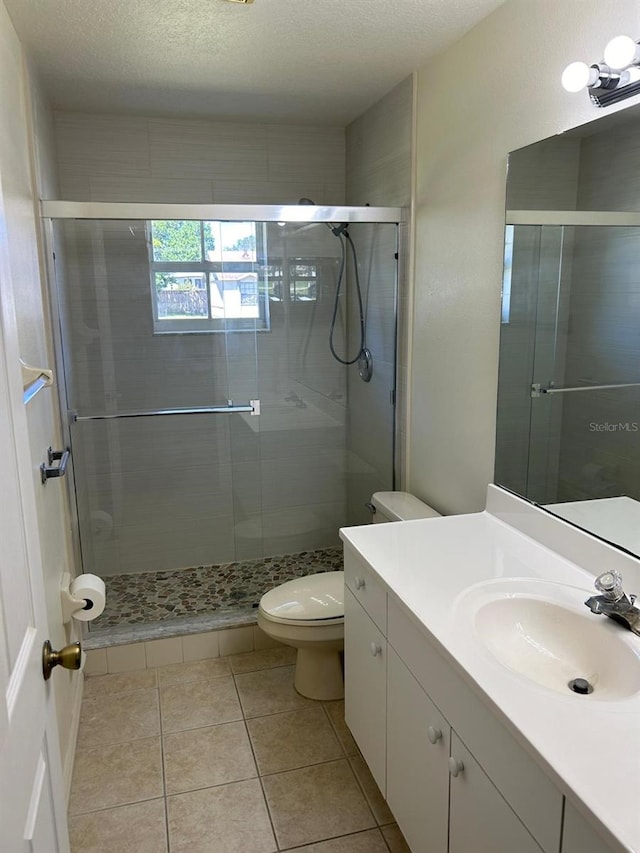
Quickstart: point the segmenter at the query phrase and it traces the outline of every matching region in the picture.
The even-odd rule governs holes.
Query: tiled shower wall
[[[348,397],[347,453],[348,457],[347,500],[350,524],[368,523],[370,516],[364,505],[374,491],[391,489],[393,462],[391,453],[380,453],[380,447],[391,447],[394,424],[394,415],[390,396],[395,384],[395,314],[394,293],[396,269],[396,233],[388,226],[373,226],[363,232],[355,227],[351,229],[362,270],[361,282],[367,310],[367,345],[373,354],[374,369],[371,381],[366,384],[359,379],[357,365],[347,367]],[[412,149],[413,77],[408,77],[346,129],[346,200],[349,205],[377,205],[410,207],[412,190]],[[401,229],[398,349],[398,374],[396,471],[398,476],[396,488],[403,489],[405,435],[403,414],[406,403],[408,348],[409,294],[407,290],[408,244],[406,229]],[[349,355],[357,351],[359,335],[352,277],[350,280],[351,300],[349,306]]]
[[[289,126],[213,121],[149,118],[57,112],[55,116],[61,198],[69,200],[195,203],[247,203],[264,204],[295,203],[302,197],[310,197],[319,204],[342,204],[344,200],[344,129],[329,127]]]

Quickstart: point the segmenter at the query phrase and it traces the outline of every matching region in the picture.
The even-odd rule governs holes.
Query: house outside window
[[[155,334],[267,330],[269,325],[267,269],[264,263],[266,237],[264,223],[184,220],[153,220],[147,226],[149,247],[154,330]]]

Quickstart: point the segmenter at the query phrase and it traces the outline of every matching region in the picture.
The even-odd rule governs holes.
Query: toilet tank
[[[375,492],[371,498],[372,516],[373,523],[409,520],[436,517],[441,516],[438,512],[409,493],[400,491]]]

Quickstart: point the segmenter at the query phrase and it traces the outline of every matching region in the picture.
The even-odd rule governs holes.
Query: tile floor
[[[300,696],[293,688],[294,649],[284,647],[121,674],[95,676],[86,678],[69,813],[72,853],[265,853],[294,850],[316,853],[403,853],[409,851],[346,726],[342,702],[316,702]]]

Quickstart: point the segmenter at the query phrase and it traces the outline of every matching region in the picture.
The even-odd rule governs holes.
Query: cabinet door
[[[462,767],[450,781],[450,828],[449,853],[521,853],[540,853],[541,849],[484,772],[453,730],[451,738],[451,761],[462,762]]]
[[[562,840],[562,853],[612,853],[612,848],[601,838],[587,821],[577,810],[570,801],[565,800],[564,826]]]
[[[411,849],[417,853],[447,853],[448,819],[450,726],[390,646],[388,650],[387,764],[387,801]]]
[[[345,719],[362,753],[381,792],[385,796],[386,782],[386,640],[349,590],[345,588]]]

